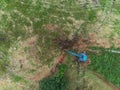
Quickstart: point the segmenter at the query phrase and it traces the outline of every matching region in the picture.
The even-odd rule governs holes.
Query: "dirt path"
[[[42,72],[39,72],[34,75],[35,76],[30,77],[31,80],[36,81],[40,81],[40,80],[53,74],[51,71],[55,72],[53,71],[55,70],[58,63],[60,62],[61,58],[63,58],[63,55],[61,55],[56,58],[55,59],[51,68],[48,68],[42,69]]]

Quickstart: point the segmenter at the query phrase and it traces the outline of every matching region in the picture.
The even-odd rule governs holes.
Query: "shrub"
[[[39,84],[40,84],[39,89],[40,90],[66,90],[67,86],[67,81],[66,77],[62,76],[64,77],[52,76],[51,77],[45,78],[41,80]]]
[[[64,74],[67,69],[66,70],[66,65],[65,64],[61,64],[59,65],[58,66],[58,71],[55,75],[42,79],[39,83],[39,90],[67,90],[67,83],[68,81],[65,75],[66,74]]]

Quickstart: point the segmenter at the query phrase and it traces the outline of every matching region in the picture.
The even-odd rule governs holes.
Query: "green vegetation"
[[[8,42],[3,40],[4,38],[4,36],[0,42],[0,46],[1,44],[0,49],[0,76],[2,74],[3,75],[6,71],[9,65],[8,56],[8,52],[9,42],[7,43]]]
[[[120,21],[116,19],[117,20],[113,21],[113,27],[112,27],[114,30],[113,35],[118,34],[116,35],[120,36],[120,29],[119,31],[120,25]],[[119,38],[120,38],[120,37],[119,36]]]
[[[55,75],[42,79],[39,83],[39,90],[67,90],[67,86],[68,80],[66,76],[65,75],[65,71],[67,70],[67,66],[64,64],[60,64],[58,67],[58,71]]]
[[[67,90],[67,86],[66,82],[67,84],[67,79],[64,77],[60,77],[54,76],[52,77],[46,78],[42,80],[41,81],[40,85],[41,85],[39,89],[40,90]]]
[[[20,76],[16,75],[12,75],[12,78],[14,82],[18,82],[21,81],[25,82],[25,80]]]
[[[48,66],[52,64],[55,57],[59,55],[60,51],[59,47],[57,47],[53,41],[53,40],[58,38],[61,37],[67,37],[72,34],[81,34],[84,36],[82,37],[87,37],[89,32],[91,32],[95,30],[97,30],[96,27],[99,23],[102,28],[101,24],[104,24],[104,22],[109,22],[112,27],[114,31],[109,34],[108,37],[111,38],[111,43],[116,33],[119,37],[120,35],[120,20],[118,19],[120,14],[120,9],[119,0],[115,1],[113,6],[112,4],[114,0],[99,0],[100,2],[101,7],[96,7],[93,3],[92,5],[84,0],[51,0],[0,0],[0,75],[2,75],[8,71],[6,70],[10,67],[9,64],[10,62],[8,56],[9,58],[9,50],[12,45],[19,40],[23,41],[32,36],[38,35],[37,43],[35,47],[38,51],[37,50],[36,56],[38,56],[40,61],[43,65],[48,65]],[[99,49],[102,50],[101,55],[95,54],[88,53],[92,61],[92,63],[89,70],[93,70],[99,73],[103,76],[109,81],[118,86],[120,86],[120,81],[119,77],[120,69],[119,61],[120,63],[120,58],[119,54],[117,54],[105,51],[107,49],[101,48]],[[40,81],[40,90],[66,90],[68,81],[64,72],[65,72],[67,67],[65,65],[62,65],[58,66],[59,70],[55,75],[45,78],[44,79]],[[23,76],[13,75],[12,78],[14,82],[19,82],[24,81],[22,77]],[[116,19],[113,19],[108,12],[111,12],[111,15],[115,15]],[[28,72],[34,73],[34,74],[37,70],[33,69]],[[31,48],[27,47],[25,47],[25,52]],[[106,16],[110,16],[108,18],[102,21],[103,17],[107,18],[106,17]],[[26,72],[28,71],[25,68]]]
[[[3,75],[6,71],[8,67],[9,62],[6,60],[0,59],[0,75]],[[4,57],[3,56],[3,58],[4,58]]]
[[[89,56],[92,62],[92,63],[89,68],[89,69],[99,73],[100,74],[106,79],[111,82],[115,84],[116,86],[120,86],[120,82],[119,84],[120,80],[120,74],[119,76],[120,70],[119,71],[120,67],[120,64],[119,66],[120,60],[120,55],[117,53],[113,53],[105,50],[112,50],[110,49],[98,48],[96,49],[102,51],[101,52],[100,54],[93,53],[89,53]],[[95,49],[97,48],[93,48]]]

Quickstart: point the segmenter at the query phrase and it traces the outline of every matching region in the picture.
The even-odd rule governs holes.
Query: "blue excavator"
[[[85,53],[78,53],[68,50],[66,50],[67,53],[71,55],[76,56],[78,58],[78,62],[86,62],[88,57],[87,56]]]

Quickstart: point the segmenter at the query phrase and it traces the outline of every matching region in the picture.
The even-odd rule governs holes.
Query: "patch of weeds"
[[[24,52],[28,52],[30,49],[30,47],[25,47],[24,50]]]
[[[89,11],[88,12],[88,20],[91,22],[95,21],[97,17],[96,15],[96,11],[91,10]]]
[[[6,73],[7,69],[8,65],[9,67],[9,62],[6,60],[0,59],[0,75],[4,75],[2,74]]]
[[[107,0],[99,0],[101,5],[103,6],[101,7],[105,7],[106,3]]]
[[[0,9],[4,9],[7,5],[7,4],[4,0],[0,0]]]
[[[120,13],[120,7],[119,3],[120,5],[119,0],[113,0],[113,4],[112,11],[114,14],[119,15]]]
[[[112,28],[114,29],[113,34],[118,34],[116,35],[120,36],[120,28],[119,30],[120,26],[120,21],[119,20],[115,20],[114,22],[113,20],[113,27]]]
[[[37,70],[32,69],[27,72],[29,73],[33,73]]]
[[[81,10],[78,12],[79,11],[73,12],[74,17],[73,15],[73,17],[77,20],[81,20],[79,19],[85,20],[86,19],[85,15],[86,17],[86,9],[84,9],[78,8]]]
[[[11,43],[9,38],[6,33],[4,33],[0,31],[0,75],[4,75],[2,74],[6,73],[7,69],[9,65],[8,56],[8,50],[10,46]]]
[[[4,24],[0,26],[2,31],[3,30],[4,30],[4,33],[4,34],[0,36],[0,38],[4,38],[4,39],[8,40],[6,44],[5,45],[9,44],[10,41],[12,44],[12,40],[14,43],[14,39],[15,40],[19,37],[21,37],[23,39],[24,37],[24,39],[28,37],[27,31],[25,29],[24,25],[27,25],[26,22],[23,21],[27,21],[25,19],[15,15],[13,17],[13,21],[9,20],[10,16],[9,19],[7,15],[4,15],[0,18],[2,18],[1,21],[2,24]],[[1,32],[0,33],[2,33],[3,31]]]
[[[19,81],[26,82],[26,80],[22,77],[14,74],[10,75],[12,76],[12,80],[15,82],[21,82]]]
[[[22,15],[29,18],[30,17],[33,17],[31,16],[35,13],[33,13],[34,7],[32,4],[32,0],[28,0],[26,1],[22,0],[20,1],[16,1],[14,2],[12,1],[14,9],[18,11],[22,14],[24,14]],[[37,9],[37,11],[38,11],[38,10]]]
[[[0,46],[0,74],[2,74],[6,73],[8,67],[9,67],[8,54],[8,49],[5,47]]]
[[[2,32],[0,32],[0,47],[2,47],[8,49],[10,47],[11,41],[7,34]]]
[[[114,53],[107,51],[105,50],[107,49],[101,48],[103,49],[98,49],[96,50],[101,50],[101,51],[100,55],[99,55],[95,53],[96,54],[89,53],[89,56],[92,62],[92,63],[89,68],[91,70],[98,72],[100,74],[109,81],[113,83],[114,85],[119,86],[120,86],[120,82],[119,77],[120,79],[119,75],[120,71],[119,68],[120,70],[120,64],[119,66],[120,61],[120,57],[118,53]],[[108,49],[106,50],[110,50],[112,49]]]
[[[7,26],[8,16],[4,14],[2,16],[1,14],[0,21],[0,29],[2,32],[2,29],[6,29]]]

